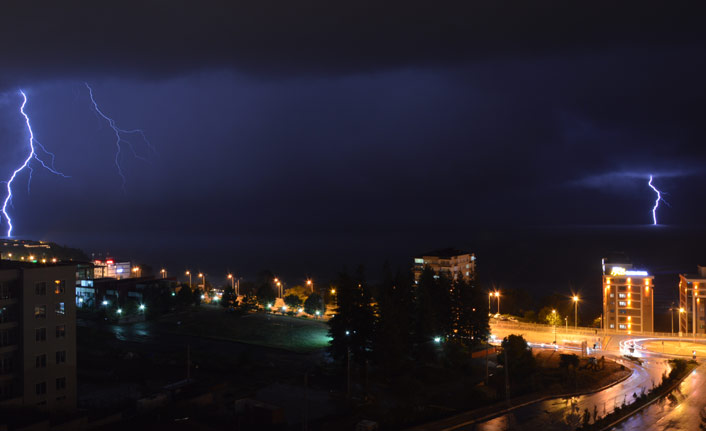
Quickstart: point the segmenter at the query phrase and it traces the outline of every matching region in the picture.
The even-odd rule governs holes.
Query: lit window
[[[626,325],[624,324],[619,324],[619,329],[627,329]]]
[[[38,305],[40,306],[35,306],[34,309],[35,319],[42,319],[46,318],[46,305]]]
[[[63,302],[59,302],[61,303],[57,303],[55,309],[56,314],[63,315],[65,314],[65,303]]]
[[[55,285],[55,294],[63,294],[65,291],[65,280],[56,280],[54,281]]]
[[[619,306],[624,307],[627,305],[626,301],[619,301]]]
[[[626,297],[626,294],[624,293],[619,293],[619,298],[621,298],[621,299]]]
[[[609,326],[610,329],[614,329],[615,327],[615,326],[612,322]]]

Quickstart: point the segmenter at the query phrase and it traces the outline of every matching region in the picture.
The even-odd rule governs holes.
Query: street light
[[[489,305],[488,310],[490,316],[491,313],[491,300],[493,296],[493,293],[491,292],[489,292]]]
[[[554,342],[555,346],[557,344],[556,335],[556,311],[554,308],[552,311],[553,316],[552,317],[552,321],[554,328]]]
[[[576,295],[574,295],[572,299],[573,299],[575,306],[575,329],[577,329],[577,307],[579,299],[580,298]]]
[[[230,281],[231,279],[231,288],[232,288],[234,292],[235,290],[234,284],[235,282],[233,275],[232,274],[228,274],[227,277]]]
[[[167,273],[166,269],[162,268],[160,271],[161,272],[163,280],[165,277],[166,279]]]
[[[192,275],[190,271],[188,269],[184,274],[189,276],[189,287],[192,291],[193,290],[192,285]]]
[[[494,294],[497,300],[497,314],[500,314],[500,291],[496,291]]]
[[[199,272],[198,277],[203,279],[203,288],[204,294],[206,291],[206,277],[204,273],[200,273]]]
[[[307,279],[306,284],[310,287],[312,292],[314,291],[313,285],[313,281],[311,279]]]
[[[679,310],[680,325],[679,326],[679,336],[681,337],[682,332],[681,329],[681,314],[686,312],[684,307],[680,307]],[[687,324],[688,322],[688,317],[687,319]],[[681,345],[681,342],[680,343]]]
[[[139,277],[138,272],[139,274],[140,269],[139,266],[136,266],[132,268],[132,271],[135,275],[135,277]]]

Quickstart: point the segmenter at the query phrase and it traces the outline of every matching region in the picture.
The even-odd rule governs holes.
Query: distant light
[[[298,311],[299,313],[303,313],[301,312],[305,311],[301,308],[299,308]]]
[[[267,304],[267,307],[269,310],[272,306],[272,304]]]
[[[171,296],[175,296],[176,294],[177,293],[173,292],[172,291]]]
[[[345,336],[346,334],[347,336],[351,334],[350,333],[347,329],[345,332]]]
[[[205,295],[202,294],[201,297],[202,300],[205,299]]]
[[[121,314],[122,313],[122,309],[120,308],[119,308],[116,310],[118,314]]]
[[[145,305],[144,304],[140,304],[139,307],[140,310],[144,310],[145,309]]]
[[[287,310],[287,306],[286,305],[281,307],[283,311],[286,311]]]
[[[439,343],[441,342],[441,337],[435,337],[434,340],[434,342],[438,344]]]
[[[120,274],[121,273],[123,272],[123,269],[121,268],[119,268],[115,271]]]
[[[318,317],[320,315],[320,311],[318,310],[317,309],[315,313]]]
[[[79,297],[78,299],[79,303],[83,303],[83,298]]]
[[[106,306],[110,303],[106,300],[103,300],[102,303],[103,306]]]

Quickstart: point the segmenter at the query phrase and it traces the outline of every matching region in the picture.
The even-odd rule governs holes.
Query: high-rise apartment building
[[[0,261],[0,407],[32,407],[51,412],[75,410],[76,405],[76,323],[75,306],[76,264],[42,264],[13,261]]]
[[[441,274],[445,274],[451,278],[455,279],[460,276],[468,280],[475,274],[475,255],[467,252],[451,248],[448,248],[425,253],[420,257],[414,257],[414,272],[415,280],[418,280],[425,267],[429,267],[436,272]]]
[[[700,334],[706,333],[706,325],[705,321],[706,313],[706,267],[699,265],[697,274],[680,274],[679,291],[680,304],[679,321],[679,329],[680,333],[689,334],[687,333]]]
[[[654,289],[653,282],[654,276],[649,275],[647,271],[633,269],[633,264],[613,261],[603,259],[602,269],[603,275],[603,304],[604,328],[609,331],[614,331],[632,334],[654,331],[653,317],[654,313]]]

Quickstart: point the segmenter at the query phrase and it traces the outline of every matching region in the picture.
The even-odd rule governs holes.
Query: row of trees
[[[229,286],[224,288],[224,292],[220,302],[223,307],[227,309],[238,309],[242,311],[251,311],[260,308],[267,310],[273,307],[277,298],[275,292],[269,284],[263,283],[257,290],[254,295],[250,292],[246,292],[239,303],[233,288]],[[283,298],[288,312],[293,314],[301,310],[311,315],[323,315],[325,311],[325,305],[322,296],[317,293],[311,293],[307,295],[308,291],[295,288],[287,290],[287,295]]]
[[[402,370],[405,363],[412,360],[424,363],[437,359],[439,353],[451,350],[461,350],[467,352],[484,342],[489,337],[487,294],[476,286],[474,280],[467,281],[460,277],[455,280],[426,268],[416,282],[410,272],[398,272],[393,275],[389,268],[385,269],[382,283],[372,286],[367,283],[362,268],[352,275],[346,272],[341,273],[337,281],[337,306],[334,317],[329,321],[331,340],[330,351],[335,359],[343,361],[349,356],[354,363],[362,365],[371,361],[382,368],[385,372],[393,374]]]

